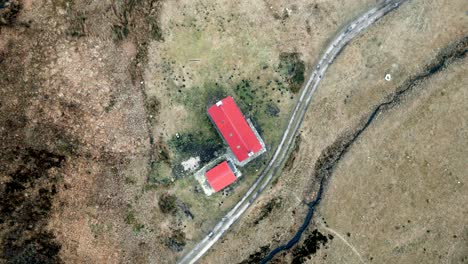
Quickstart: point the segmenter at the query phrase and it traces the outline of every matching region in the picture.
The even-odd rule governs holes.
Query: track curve
[[[387,0],[376,7],[372,8],[344,27],[329,45],[311,74],[304,87],[293,111],[289,122],[277,147],[273,156],[260,175],[241,199],[218,223],[207,236],[206,236],[185,255],[178,263],[181,264],[190,264],[194,263],[205,253],[211,248],[214,244],[253,203],[263,191],[281,167],[292,144],[309,106],[313,95],[329,66],[344,47],[356,36],[386,14],[394,9],[407,0]]]

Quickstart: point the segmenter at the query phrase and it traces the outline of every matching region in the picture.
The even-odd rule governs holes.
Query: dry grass
[[[461,1],[446,3],[436,2],[411,1],[395,12],[390,14],[355,40],[343,51],[327,73],[314,99],[301,129],[302,140],[299,151],[290,171],[284,172],[268,192],[264,193],[257,206],[253,207],[246,216],[235,225],[230,233],[225,236],[224,242],[215,246],[213,251],[205,257],[204,262],[228,262],[237,259],[245,259],[264,245],[273,247],[290,239],[303,218],[304,207],[302,201],[314,198],[317,184],[313,176],[313,169],[317,160],[325,149],[341,136],[353,131],[371,112],[374,106],[384,101],[406,80],[419,72],[434,59],[440,48],[444,48],[467,34],[466,29],[463,25],[464,13],[456,11],[462,9]],[[262,209],[262,205],[277,196],[283,197],[283,208],[258,225],[248,226]],[[340,247],[343,254],[330,259],[330,263],[344,261],[344,255],[354,259],[353,252],[335,238],[333,243]],[[318,261],[318,256],[331,255],[328,251],[319,251],[314,261]],[[384,79],[386,73],[392,73],[392,81],[387,83]],[[227,244],[232,244],[237,250],[225,249]],[[249,241],[249,246],[243,246],[241,241]],[[450,30],[445,30],[445,25],[451,25]],[[346,221],[348,216],[342,216],[341,220]],[[424,12],[424,16],[413,16]],[[348,231],[338,229],[342,234]],[[352,195],[353,190],[345,193]],[[334,207],[331,212],[338,212]],[[434,10],[427,6],[435,6]],[[434,32],[439,32],[435,38]],[[453,16],[446,16],[452,12]],[[354,182],[354,177],[349,179]]]
[[[172,169],[178,154],[171,149],[170,140],[177,133],[199,133],[203,141],[220,140],[205,116],[205,107],[223,93],[234,95],[245,113],[253,117],[269,147],[273,147],[278,140],[296,96],[288,90],[287,78],[279,67],[281,53],[298,53],[308,71],[338,27],[375,3],[368,0],[337,2],[332,0],[311,2],[303,1],[195,1],[83,1],[25,1],[14,26],[0,28],[0,85],[1,154],[18,147],[39,149],[66,156],[63,166],[52,173],[60,176],[50,212],[44,226],[62,246],[59,257],[68,263],[173,263],[181,256],[184,236],[189,248],[212,228],[214,224],[234,204],[255,178],[257,171],[271,152],[244,170],[244,177],[229,190],[209,198],[198,192],[193,177],[183,177],[172,183]],[[356,126],[371,106],[380,102],[405,80],[433,58],[439,48],[466,34],[463,14],[452,13],[463,8],[461,1],[432,2],[412,1],[380,22],[350,45],[335,62],[318,92],[302,129],[300,146],[285,172],[250,211],[202,262],[234,263],[242,260],[262,246],[273,246],[286,240],[300,223],[306,210],[302,201],[314,196],[315,185],[311,173],[315,161],[326,147],[345,131]],[[164,192],[175,196],[176,211],[164,214],[158,204]],[[341,234],[346,229],[333,214],[340,211],[324,207],[323,214],[336,221],[329,227]],[[337,248],[337,259],[350,253],[349,246],[335,241],[329,245]],[[455,258],[464,254],[460,240],[447,252]],[[160,185],[147,184],[149,173],[168,180]],[[363,256],[368,257],[357,242],[353,236],[348,241]],[[382,81],[385,73],[392,73],[392,82]],[[151,161],[159,161],[157,170],[151,171]],[[10,176],[0,171],[2,184]],[[412,238],[394,242],[403,245]],[[367,150],[371,152],[373,140]]]

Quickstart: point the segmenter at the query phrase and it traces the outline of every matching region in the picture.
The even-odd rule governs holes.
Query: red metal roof
[[[232,183],[237,179],[226,160],[205,173],[206,178],[208,182],[215,191],[216,192],[226,187]]]
[[[237,106],[232,97],[228,96],[208,109],[208,113],[214,123],[238,160],[241,162],[248,158],[251,151],[254,154],[260,151],[263,147],[245,119],[239,108]]]

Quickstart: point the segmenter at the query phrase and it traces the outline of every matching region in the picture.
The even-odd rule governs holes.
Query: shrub
[[[279,68],[281,73],[286,80],[289,85],[290,92],[296,93],[300,90],[305,80],[305,66],[304,62],[300,58],[300,54],[295,52],[296,53],[280,53],[280,61]]]
[[[165,214],[175,214],[177,210],[176,202],[177,200],[176,196],[175,196],[171,194],[165,193],[166,194],[162,194],[159,198],[158,204],[161,211]]]

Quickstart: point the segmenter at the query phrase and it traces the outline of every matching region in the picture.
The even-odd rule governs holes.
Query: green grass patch
[[[90,228],[92,235],[93,233],[94,238],[97,238],[104,230],[104,225],[99,223],[93,223],[95,224],[90,224]]]
[[[128,207],[129,207],[125,216],[125,222],[126,224],[131,226],[132,230],[135,234],[139,233],[145,227],[144,225],[140,223],[135,214],[135,211],[131,208],[130,204]]]
[[[133,225],[132,229],[135,234],[137,234],[141,232],[145,227],[144,225],[140,223],[137,223]]]
[[[144,191],[146,191],[159,186],[166,187],[170,186],[172,183],[172,169],[170,165],[166,162],[160,160],[151,164],[151,170],[149,174],[148,180],[148,184],[144,186]]]
[[[189,90],[176,94],[175,101],[185,106],[192,113],[193,123],[198,125],[197,130],[207,130],[202,126],[212,127],[211,123],[208,118],[207,111],[208,107],[214,104],[219,100],[229,95],[230,94],[230,90],[223,86],[217,83],[206,83],[205,85],[193,87]],[[215,130],[211,128],[210,131],[215,133]]]
[[[267,145],[274,145],[278,139],[278,131],[281,130],[281,125],[283,121],[280,118],[280,109],[272,97],[267,91],[267,88],[263,86],[257,85],[252,80],[243,80],[234,87],[235,100],[246,117],[250,118],[256,129]]]
[[[134,177],[127,176],[126,178],[125,176],[125,184],[132,185],[133,185],[137,182],[136,181]]]

